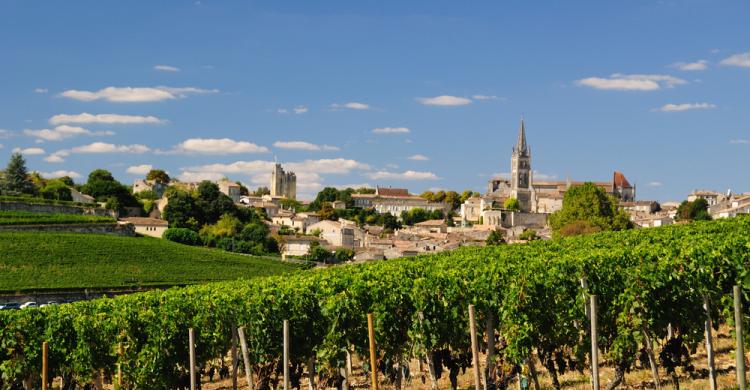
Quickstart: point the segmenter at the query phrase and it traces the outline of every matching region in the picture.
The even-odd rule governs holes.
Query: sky
[[[160,168],[185,181],[227,177],[252,187],[267,186],[274,160],[297,173],[299,197],[310,199],[324,186],[402,186],[416,193],[435,189],[485,191],[487,179],[510,171],[510,155],[522,116],[525,120],[536,179],[606,181],[618,169],[636,186],[638,199],[681,200],[696,188],[750,192],[750,1],[469,1],[108,1],[53,1],[1,0],[0,9],[0,165],[16,150],[25,154],[29,169],[52,176],[69,175],[81,183],[93,169],[106,168],[125,184],[143,177],[150,168]]]

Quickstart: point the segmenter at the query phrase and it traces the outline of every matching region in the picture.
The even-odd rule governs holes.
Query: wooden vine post
[[[47,390],[48,378],[48,342],[44,341],[42,344],[42,390]]]
[[[598,345],[597,340],[598,336],[597,327],[597,320],[598,312],[597,303],[598,299],[597,295],[590,295],[590,323],[591,345],[591,360],[592,382],[593,390],[599,390],[599,373],[598,350]]]
[[[470,304],[468,308],[469,316],[469,322],[471,339],[472,357],[473,374],[474,378],[475,388],[477,390],[481,390],[480,371],[479,365],[478,346],[475,319],[475,312],[474,305]]]
[[[190,375],[190,390],[196,390],[196,372],[195,349],[195,343],[194,330],[191,326],[189,329],[189,359],[190,369],[189,367]]]
[[[493,369],[495,348],[494,325],[494,314],[489,310],[486,320],[485,329],[487,340],[487,348],[484,390],[487,390],[494,387],[495,377],[495,370]]]
[[[735,324],[736,330],[736,348],[735,352],[736,358],[736,367],[737,385],[739,390],[746,390],[745,357],[743,339],[743,327],[742,304],[742,295],[741,286],[735,285],[733,288]]]
[[[249,356],[246,339],[244,331],[245,327],[243,326],[237,329],[241,346],[241,349],[245,371],[245,375],[249,390],[254,390],[254,384],[252,380],[252,372],[249,360]]]
[[[283,320],[283,382],[283,390],[290,390],[289,360],[289,324],[288,320]]]
[[[707,360],[709,375],[709,384],[711,390],[717,390],[716,374],[714,362],[714,355],[712,335],[712,322],[710,314],[710,309],[708,297],[704,295],[704,308],[706,316],[705,325],[706,350],[707,352]]]
[[[123,358],[124,352],[124,347],[122,342],[118,343],[118,359],[121,361],[118,361],[117,366],[117,389],[122,389],[123,385],[123,377],[122,364],[121,359]]]
[[[374,318],[373,313],[367,313],[368,327],[368,331],[370,354],[370,365],[372,388],[374,390],[378,390],[377,368],[376,353],[375,337],[374,324]]]
[[[232,327],[231,359],[232,371],[231,369],[232,381],[232,385],[231,390],[238,390],[237,375],[239,361],[237,351],[238,335],[236,327]]]

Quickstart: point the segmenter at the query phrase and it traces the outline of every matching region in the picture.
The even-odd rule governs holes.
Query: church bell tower
[[[521,120],[520,128],[518,133],[517,142],[513,149],[511,161],[511,196],[518,200],[520,210],[527,212],[531,211],[532,195],[532,186],[531,153],[529,147],[526,142],[525,126],[523,118]]]

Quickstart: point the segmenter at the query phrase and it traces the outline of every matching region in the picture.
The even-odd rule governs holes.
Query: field
[[[281,274],[299,268],[289,264],[274,260],[234,254],[212,249],[187,246],[149,237],[136,238],[104,235],[64,233],[0,232],[0,291],[114,287],[179,285]]]
[[[0,226],[15,225],[34,225],[57,224],[71,224],[100,223],[115,222],[115,219],[110,217],[74,214],[35,213],[20,211],[0,211]]]
[[[426,256],[338,267],[244,281],[219,282],[35,309],[0,312],[0,338],[5,348],[0,350],[0,370],[7,386],[40,377],[41,343],[48,342],[50,376],[64,376],[80,384],[91,382],[101,373],[111,378],[119,365],[130,388],[176,388],[186,383],[190,345],[195,347],[195,364],[202,370],[226,355],[233,344],[232,330],[242,325],[249,349],[248,358],[258,389],[278,382],[282,356],[282,323],[289,321],[290,377],[293,387],[302,380],[303,373],[314,367],[322,389],[340,384],[348,352],[360,367],[369,350],[367,314],[372,312],[378,369],[389,388],[410,388],[403,366],[431,367],[433,374],[424,379],[429,388],[446,388],[446,380],[456,381],[465,389],[465,372],[472,372],[472,344],[476,341],[481,355],[489,343],[495,351],[491,360],[500,380],[512,384],[531,360],[544,387],[585,389],[588,373],[590,344],[586,297],[596,297],[596,344],[601,354],[603,385],[637,386],[650,380],[649,369],[640,369],[651,355],[665,387],[676,372],[693,389],[704,388],[705,354],[701,354],[707,318],[722,332],[715,344],[723,388],[731,380],[732,328],[734,320],[732,292],[737,284],[746,309],[750,290],[750,217],[592,235],[518,245],[463,249]],[[475,307],[478,336],[474,341],[469,335],[469,305]],[[747,308],[739,317],[747,330],[750,324]],[[195,343],[188,343],[189,328],[194,330]],[[693,372],[696,378],[688,378],[684,372]]]

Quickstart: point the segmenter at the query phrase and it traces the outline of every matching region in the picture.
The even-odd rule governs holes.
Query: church
[[[515,145],[512,149],[511,160],[510,178],[497,177],[489,180],[487,193],[481,197],[468,199],[462,207],[462,220],[469,222],[501,226],[515,226],[520,223],[512,221],[534,220],[535,224],[539,224],[540,216],[533,217],[527,214],[544,214],[546,219],[546,215],[561,209],[564,194],[570,188],[582,185],[589,181],[534,181],[533,174],[531,149],[527,142],[524,120],[522,118]],[[620,171],[614,171],[611,181],[600,181],[592,183],[624,202],[634,202],[636,197],[636,189]],[[504,202],[510,198],[517,198],[519,209],[516,214],[502,209]]]

